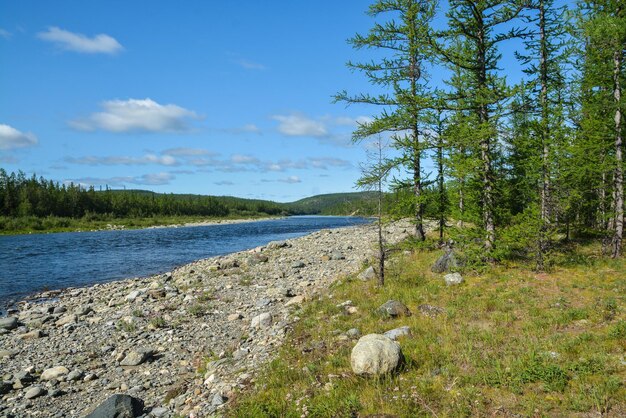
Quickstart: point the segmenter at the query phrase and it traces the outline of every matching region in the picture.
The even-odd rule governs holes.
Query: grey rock
[[[49,380],[58,379],[59,377],[67,375],[69,371],[66,367],[62,366],[57,366],[44,370],[40,377],[41,380]]]
[[[125,298],[126,301],[132,302],[136,300],[141,294],[142,292],[138,290],[133,290],[135,291],[131,291]]]
[[[59,397],[65,394],[65,393],[63,390],[59,389],[55,389],[51,391],[50,391],[48,395],[53,398]]]
[[[394,300],[389,300],[378,308],[378,311],[381,315],[396,318],[394,317],[407,316],[411,316],[410,310],[402,303],[398,301]]]
[[[55,325],[59,327],[76,323],[78,319],[77,315],[72,314],[61,317],[61,318],[55,322]]]
[[[32,330],[34,331],[27,332],[18,336],[18,338],[25,340],[26,339],[36,339],[40,338],[44,336],[43,332],[40,330]]]
[[[124,358],[120,363],[121,366],[135,366],[139,365],[143,363],[149,359],[154,355],[154,350],[147,348],[141,348],[143,349],[138,349],[130,351]]]
[[[384,335],[394,341],[403,336],[407,336],[411,335],[411,331],[409,326],[404,326],[402,327],[396,328],[388,331],[384,333]]]
[[[251,327],[256,329],[263,328],[267,328],[271,326],[273,321],[272,315],[269,313],[263,313],[251,319]]]
[[[445,311],[443,308],[427,304],[423,304],[418,306],[418,309],[421,314],[425,316],[433,318],[439,315],[444,313]]]
[[[129,396],[130,395],[114,394],[98,406],[89,414],[84,418],[135,418],[140,416],[143,414],[144,402],[140,399]]]
[[[360,280],[367,281],[372,280],[376,278],[376,273],[373,267],[369,265],[369,267],[359,274],[358,277]]]
[[[63,306],[58,306],[54,308],[52,313],[55,314],[61,314],[66,312],[67,310],[67,308]]]
[[[217,407],[222,405],[225,403],[225,399],[224,398],[221,394],[217,393],[216,393],[213,398],[211,404],[212,406]]]
[[[45,395],[47,392],[42,387],[38,386],[34,386],[27,391],[25,395],[25,399],[32,399]]]
[[[8,393],[12,390],[13,385],[11,382],[7,381],[0,381],[0,395],[2,395]]]
[[[75,369],[76,370],[72,370],[67,376],[66,380],[69,381],[75,381],[80,379],[83,377],[83,373],[81,370]]]
[[[11,358],[18,354],[20,352],[16,350],[0,350],[0,358]]]
[[[94,312],[93,308],[89,306],[85,305],[86,306],[80,306],[80,307],[76,309],[74,313],[78,316],[83,316],[87,315],[92,312]]]
[[[435,273],[441,273],[448,272],[452,269],[462,267],[462,263],[458,259],[454,251],[448,248],[445,253],[435,262],[431,269]]]
[[[345,258],[344,254],[339,251],[336,250],[332,252],[330,257],[331,257],[332,260],[341,260],[345,259]]]
[[[298,262],[295,262],[290,266],[294,269],[299,269],[305,267],[305,263],[301,261],[296,261]]]
[[[462,276],[458,273],[452,273],[444,276],[444,280],[447,286],[457,285],[462,283],[464,280]]]
[[[0,329],[10,330],[15,329],[18,325],[18,319],[15,317],[7,317],[3,318],[0,318]]]
[[[163,418],[168,415],[170,411],[166,408],[162,407],[156,407],[151,410],[150,413],[151,416],[157,418]]]
[[[360,375],[378,375],[390,373],[397,369],[403,360],[402,351],[398,343],[385,336],[377,334],[369,334],[360,338],[351,353],[351,366],[354,373]]]
[[[269,249],[273,249],[284,248],[288,246],[289,244],[285,241],[273,241],[269,243],[268,243],[266,247]]]
[[[360,330],[356,328],[353,328],[346,331],[346,335],[350,338],[356,338],[361,336],[361,332]]]
[[[30,383],[34,381],[35,380],[34,376],[32,376],[30,372],[26,370],[23,370],[18,372],[13,376],[13,380],[14,384],[19,382],[22,386]]]

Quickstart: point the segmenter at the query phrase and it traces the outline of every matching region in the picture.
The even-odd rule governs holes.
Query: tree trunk
[[[622,132],[621,95],[621,88],[620,81],[622,61],[622,49],[614,52],[614,99],[616,104],[615,121],[615,153],[616,163],[614,177],[614,193],[615,197],[614,202],[614,233],[612,243],[612,257],[615,258],[621,256],[624,224],[624,200],[623,179]],[[619,7],[617,13],[619,15]]]
[[[540,43],[541,54],[540,61],[540,76],[541,90],[540,95],[541,117],[541,142],[542,146],[541,157],[541,167],[542,185],[540,195],[540,222],[541,222],[537,249],[536,270],[543,271],[545,267],[544,263],[545,255],[549,247],[548,236],[548,226],[550,222],[549,193],[550,195],[550,174],[549,165],[550,151],[549,140],[548,75],[547,60],[548,56],[547,43],[545,29],[546,25],[545,16],[545,5],[543,0],[539,1],[539,21]]]
[[[439,121],[437,152],[438,179],[439,199],[439,244],[443,243],[443,239],[445,224],[445,199],[444,178],[443,155],[443,141],[441,137],[442,133],[441,121]]]
[[[415,119],[412,122],[412,151],[413,185],[415,201],[415,222],[416,220],[415,232],[416,238],[421,241],[425,241],[425,235],[423,225],[423,205],[421,201],[422,197],[421,168],[421,153],[419,140],[418,109],[414,108],[412,117]],[[419,77],[417,65],[417,58],[411,55],[410,69],[411,89],[413,97],[417,97],[417,81]]]
[[[484,244],[485,249],[487,252],[486,261],[493,261],[493,257],[491,253],[495,247],[495,234],[494,205],[494,191],[492,167],[491,154],[491,134],[489,124],[489,113],[487,105],[481,100],[477,109],[478,114],[480,137],[480,153],[482,164],[482,181],[483,185],[482,194],[482,202],[483,206],[482,211],[484,228],[486,234]],[[479,26],[478,33],[479,47],[477,53],[478,70],[477,68],[478,90],[479,94],[487,90],[487,73],[486,64],[487,58],[484,23],[481,18],[478,22]]]
[[[383,199],[382,184],[383,179],[382,156],[382,145],[380,137],[378,139],[378,149],[379,153],[378,158],[378,182],[377,186],[378,188],[377,192],[378,196],[378,238],[379,260],[378,285],[382,287],[385,281],[385,253],[382,228],[382,203]]]

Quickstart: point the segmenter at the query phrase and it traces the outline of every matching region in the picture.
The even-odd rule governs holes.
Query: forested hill
[[[186,194],[164,194],[143,190],[97,190],[74,184],[61,184],[36,176],[26,177],[24,173],[8,173],[0,168],[0,216],[7,218],[30,217],[42,218],[49,217],[72,218],[140,218],[160,216],[242,217],[270,215],[315,214],[329,214],[346,215],[354,213],[365,214],[372,213],[374,196],[369,192],[334,194],[316,196],[290,203],[281,203],[265,200],[246,199],[228,196],[213,196]]]
[[[367,215],[375,213],[375,208],[377,203],[376,192],[354,192],[352,193],[347,193],[325,194],[308,197],[294,202],[285,204],[289,211],[296,214],[313,214],[336,215],[347,215],[354,214]]]

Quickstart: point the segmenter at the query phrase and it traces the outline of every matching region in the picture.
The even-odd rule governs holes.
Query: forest
[[[451,0],[444,17],[438,1],[382,0],[374,2],[367,11],[375,21],[367,33],[354,35],[348,42],[368,60],[346,64],[356,75],[370,81],[370,92],[338,92],[334,98],[337,102],[372,110],[373,117],[354,132],[353,141],[379,144],[378,158],[371,158],[359,183],[363,186],[400,191],[408,200],[399,201],[415,218],[417,240],[425,240],[424,218],[433,216],[440,220],[441,233],[450,220],[466,226],[465,241],[481,241],[481,258],[488,262],[519,255],[534,259],[539,270],[545,267],[555,246],[578,236],[601,241],[604,253],[617,258],[623,251],[624,209],[623,171],[624,101],[622,90],[625,81],[626,17],[623,1],[584,1],[563,6],[552,0],[516,1],[485,1]],[[518,83],[509,81],[512,67],[520,67],[524,73]],[[431,174],[424,171],[424,160],[429,157],[436,167]],[[506,62],[502,51],[515,52]]]

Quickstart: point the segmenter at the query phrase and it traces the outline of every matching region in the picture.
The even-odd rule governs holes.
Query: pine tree
[[[373,86],[379,87],[384,91],[380,94],[366,94],[350,95],[345,91],[338,93],[334,100],[349,104],[360,103],[380,106],[383,110],[369,122],[364,123],[354,132],[353,137],[356,141],[378,134],[391,133],[393,146],[401,151],[402,157],[396,160],[396,165],[407,167],[410,173],[414,200],[414,215],[416,226],[416,237],[421,240],[426,239],[423,224],[423,184],[421,162],[425,145],[424,134],[425,111],[432,106],[426,71],[431,53],[427,40],[430,32],[430,23],[434,16],[437,4],[437,0],[378,0],[370,6],[368,14],[373,17],[384,15],[389,18],[384,24],[376,23],[365,36],[358,34],[348,41],[356,49],[372,49],[385,52],[385,56],[377,61],[359,63],[349,62],[347,67],[364,74]]]

